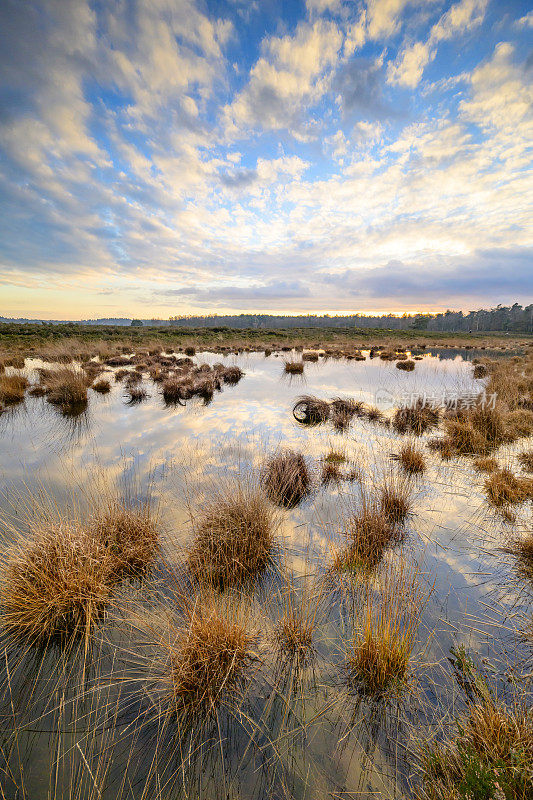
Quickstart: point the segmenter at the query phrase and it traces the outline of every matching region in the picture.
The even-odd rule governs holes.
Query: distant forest
[[[170,317],[170,324],[182,327],[272,328],[333,327],[381,328],[395,330],[410,329],[457,332],[500,331],[533,333],[533,303],[524,308],[516,303],[510,307],[499,306],[495,309],[472,311],[465,314],[461,311],[448,311],[434,315],[426,314],[396,316],[392,315],[372,316],[360,315],[332,316],[328,315],[282,316],[255,314]]]
[[[316,315],[288,316],[261,314],[186,316],[174,316],[166,320],[153,318],[149,319],[113,318],[82,320],[74,322],[65,320],[42,321],[42,325],[59,323],[91,325],[146,326],[192,328],[271,329],[315,328],[373,328],[393,330],[414,330],[442,332],[494,332],[533,333],[533,304],[524,307],[516,303],[511,306],[499,305],[495,308],[467,312],[449,310],[439,314],[391,315],[368,316],[359,314],[347,315]],[[36,320],[0,317],[0,322],[15,322],[20,323],[41,322]]]

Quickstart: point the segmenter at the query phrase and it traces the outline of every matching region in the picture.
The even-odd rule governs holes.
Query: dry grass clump
[[[274,639],[277,646],[284,656],[302,666],[310,660],[315,653],[314,639],[317,626],[321,598],[320,593],[312,592],[308,586],[298,593],[294,588],[292,582],[288,582],[284,588],[282,599],[282,608],[281,613],[274,627]]]
[[[348,518],[342,532],[347,539],[347,546],[336,555],[333,566],[333,570],[371,570],[382,560],[385,550],[397,544],[403,537],[403,531],[399,528],[394,526],[377,505],[373,502],[365,502],[361,510]]]
[[[440,414],[438,409],[425,402],[423,398],[419,398],[415,404],[398,408],[395,412],[392,420],[392,424],[395,430],[399,433],[412,433],[416,435],[420,435],[438,426]]]
[[[291,450],[283,450],[269,458],[261,473],[261,481],[269,498],[278,505],[290,508],[296,506],[309,491],[311,486],[311,479],[306,462],[302,454]]]
[[[131,374],[129,370],[125,369],[119,369],[115,372],[114,376],[116,382],[120,382],[126,377],[130,374]]]
[[[109,379],[101,379],[92,385],[92,389],[98,393],[105,394],[109,393],[111,389],[111,385]]]
[[[303,361],[316,362],[318,361],[319,357],[319,353],[315,351],[307,351],[302,353],[302,357]]]
[[[528,437],[533,434],[533,411],[527,408],[520,408],[507,412],[504,418],[505,430],[505,436],[508,441],[513,441],[519,438]]]
[[[239,382],[245,373],[238,366],[234,365],[225,368],[222,376],[224,382],[228,384],[233,385]]]
[[[485,365],[481,364],[476,364],[474,368],[473,375],[474,379],[479,379],[484,378],[487,374],[487,368]]]
[[[185,355],[190,357],[195,355],[196,354],[196,350],[195,347],[191,346],[189,346],[184,349]]]
[[[402,445],[398,454],[393,456],[394,459],[398,461],[403,470],[410,475],[420,475],[427,469],[426,460],[422,451],[413,444],[409,443],[406,443]]]
[[[204,722],[206,716],[214,715],[221,706],[232,709],[237,705],[253,664],[258,658],[255,648],[257,637],[235,600],[206,595],[192,602],[179,598],[177,604],[183,608],[183,619],[170,623],[167,630],[157,635],[158,650],[164,655],[159,664],[155,658],[157,681],[161,694],[161,704],[167,717],[183,722]]]
[[[495,470],[486,481],[485,486],[488,502],[497,507],[522,503],[533,498],[533,479],[515,476],[509,468]]]
[[[125,577],[132,577],[141,575],[154,563],[159,547],[159,527],[149,504],[143,504],[135,508],[122,501],[115,501],[101,514],[94,519],[91,525],[92,532],[105,548],[110,562],[110,569],[115,579],[119,580]]]
[[[492,408],[478,403],[473,409],[461,410],[450,417],[444,420],[447,441],[451,450],[457,455],[488,455],[502,443],[509,440],[504,416],[499,408]]]
[[[381,423],[385,421],[385,418],[383,414],[380,409],[373,405],[370,405],[365,408],[364,415],[369,421],[377,423]]]
[[[194,540],[188,558],[188,565],[191,572],[200,582],[206,581],[217,587],[223,588],[255,579],[271,562],[274,547],[275,525],[275,514],[268,500],[258,488],[239,482],[225,490],[216,492],[193,522]]]
[[[304,395],[299,398],[293,408],[293,416],[299,423],[314,425],[323,423],[328,420],[330,413],[330,406],[328,402],[312,396]]]
[[[529,531],[526,536],[513,538],[503,550],[512,555],[515,559],[517,568],[522,577],[533,582],[533,534]]]
[[[331,483],[339,483],[343,478],[343,474],[338,463],[334,462],[325,461],[322,463],[321,478],[322,484],[327,485]]]
[[[351,399],[338,398],[334,398],[331,402],[330,406],[332,423],[337,430],[344,431],[348,426],[355,415],[361,415],[363,406],[362,401],[355,401]]]
[[[415,367],[415,361],[407,359],[408,360],[399,360],[396,364],[396,368],[405,371],[410,371],[408,372],[414,371]]]
[[[304,370],[304,366],[303,362],[299,361],[285,361],[284,365],[284,369],[286,373],[293,374],[303,374]]]
[[[25,376],[17,375],[10,375],[0,374],[0,402],[10,406],[20,402],[24,399],[25,392],[29,382]]]
[[[531,709],[516,703],[510,709],[487,695],[469,703],[468,711],[457,722],[459,736],[455,739],[422,747],[422,768],[423,790],[419,797],[425,800],[461,800],[466,797],[476,800],[524,800],[533,796],[533,714]]]
[[[392,525],[402,525],[412,513],[411,511],[413,503],[411,492],[411,487],[408,482],[400,480],[394,477],[390,477],[385,480],[380,490],[380,510]]]
[[[53,404],[66,409],[82,405],[87,402],[87,386],[91,379],[82,373],[68,367],[58,368],[58,369],[41,371],[41,381],[45,388],[48,401]]]
[[[494,458],[490,457],[481,457],[474,460],[473,465],[475,469],[479,472],[486,473],[491,473],[499,469],[498,461]]]
[[[79,525],[61,522],[55,525],[49,524],[41,529],[35,529],[30,540],[20,538],[4,557],[0,587],[0,603],[3,627],[13,640],[23,639],[32,643],[45,643],[50,640],[78,636],[88,637],[94,625],[101,617],[110,599],[111,582],[111,563],[105,545]]]
[[[39,384],[35,384],[30,387],[27,393],[31,396],[37,397],[41,397],[45,395],[46,394],[46,390],[43,386]]]
[[[131,383],[126,386],[125,390],[125,394],[126,400],[128,405],[134,405],[142,402],[148,397],[148,393],[146,389],[142,386],[140,386],[136,383]]]
[[[390,567],[385,573],[379,591],[375,594],[371,586],[367,585],[362,605],[355,613],[353,640],[347,654],[347,660],[350,676],[356,687],[362,693],[376,697],[398,694],[407,685],[410,663],[416,642],[418,628],[431,592],[418,581],[418,571],[402,566],[397,572]]]
[[[191,392],[192,386],[190,380],[182,376],[172,376],[163,381],[162,388],[162,393],[164,400],[168,403],[178,402],[191,396]]]
[[[521,466],[524,470],[529,472],[533,472],[533,449],[528,451],[524,451],[518,454],[518,460]]]

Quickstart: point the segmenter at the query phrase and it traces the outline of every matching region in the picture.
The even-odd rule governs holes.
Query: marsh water
[[[430,596],[418,632],[409,688],[392,702],[370,701],[351,690],[343,665],[350,636],[349,601],[341,584],[320,600],[316,658],[296,674],[275,663],[273,648],[265,644],[261,656],[270,669],[258,668],[246,696],[246,708],[218,722],[211,749],[197,744],[185,753],[171,739],[163,741],[157,721],[131,725],[149,702],[143,688],[142,643],[127,637],[117,617],[102,634],[94,664],[76,677],[76,705],[80,712],[75,724],[65,709],[71,699],[56,700],[63,681],[66,686],[77,669],[52,652],[37,665],[32,652],[3,655],[1,782],[7,798],[89,797],[105,771],[103,797],[302,798],[407,798],[417,738],[431,737],[461,703],[461,690],[454,678],[449,649],[463,646],[504,686],[527,665],[528,653],[522,634],[530,602],[528,590],[516,576],[512,560],[501,552],[511,526],[486,504],[482,477],[467,458],[446,461],[427,450],[428,471],[413,482],[414,504],[401,556],[416,566]],[[483,381],[473,380],[472,351],[424,352],[413,373],[398,371],[393,363],[367,357],[364,361],[322,358],[305,364],[303,376],[284,373],[284,354],[243,353],[224,357],[224,363],[238,364],[246,374],[236,386],[226,386],[208,403],[196,398],[181,405],[166,405],[158,385],[143,377],[149,395],[141,404],[127,404],[122,384],[114,382],[107,396],[91,391],[87,408],[76,416],[64,416],[44,398],[32,397],[0,415],[0,495],[4,513],[16,525],[20,493],[44,491],[59,507],[90,503],[96,486],[103,482],[151,496],[162,514],[164,563],[159,578],[181,562],[190,536],[190,518],[214,489],[239,476],[255,474],[268,454],[283,446],[302,451],[316,476],[314,492],[294,509],[280,511],[280,537],[286,549],[285,561],[300,592],[326,573],[332,551],[342,540],[342,522],[358,502],[358,481],[320,482],[321,463],[330,449],[339,452],[370,483],[389,471],[403,438],[387,426],[356,417],[342,434],[328,423],[311,427],[298,424],[291,412],[297,397],[305,393],[323,398],[350,397],[380,407],[384,413],[418,395],[437,403],[472,398],[485,389]],[[262,580],[254,598],[256,620],[266,642],[282,600],[275,571]],[[177,763],[154,774],[153,761],[155,747],[163,747],[165,764]],[[221,361],[220,354],[197,353],[196,364]],[[25,372],[31,379],[42,362],[27,360]],[[497,454],[513,465],[516,446]],[[124,603],[134,602],[137,588],[125,592]],[[527,507],[516,525],[531,524]],[[129,675],[119,691],[115,675]]]

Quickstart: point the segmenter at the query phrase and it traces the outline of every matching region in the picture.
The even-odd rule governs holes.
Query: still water
[[[144,646],[120,610],[103,631],[92,663],[81,671],[50,653],[37,665],[33,653],[4,654],[0,784],[10,797],[197,798],[321,798],[410,797],[409,782],[414,770],[413,739],[431,735],[461,702],[448,657],[451,647],[465,646],[504,685],[528,658],[520,633],[531,597],[516,578],[512,564],[500,551],[510,527],[485,504],[482,480],[466,458],[444,462],[427,450],[429,470],[413,484],[415,503],[401,557],[416,565],[431,595],[419,628],[411,686],[404,698],[386,703],[369,702],[349,689],[343,665],[350,629],[349,600],[342,583],[320,600],[316,658],[295,676],[276,664],[268,636],[282,601],[276,573],[269,574],[255,592],[253,614],[262,634],[261,668],[256,670],[243,710],[218,721],[218,727],[178,745],[151,715]],[[473,397],[485,387],[472,377],[474,351],[425,352],[412,373],[400,372],[393,363],[367,358],[364,362],[322,358],[316,363],[306,362],[303,375],[287,376],[282,354],[247,353],[225,357],[224,364],[238,364],[246,374],[236,386],[226,386],[208,403],[196,398],[183,405],[165,405],[159,386],[144,378],[148,396],[143,403],[128,405],[120,382],[106,396],[91,391],[87,409],[76,417],[65,417],[44,398],[33,397],[0,415],[0,496],[4,512],[16,526],[20,493],[44,491],[59,505],[88,504],[102,481],[146,497],[149,492],[160,509],[165,534],[159,592],[165,594],[165,573],[178,569],[190,536],[189,518],[214,488],[238,476],[255,474],[268,454],[282,446],[302,451],[316,476],[314,492],[295,509],[280,512],[280,534],[287,552],[285,560],[301,596],[325,573],[333,549],[340,545],[342,522],[359,501],[358,488],[350,481],[320,484],[321,459],[332,449],[340,451],[369,485],[391,470],[391,457],[404,439],[386,426],[355,418],[343,434],[329,424],[313,427],[299,425],[291,414],[297,396],[307,393],[325,399],[348,397],[381,407],[384,413],[418,395],[434,402]],[[123,605],[134,603],[152,613],[153,601],[134,588],[124,592]],[[220,354],[198,353],[196,364],[220,362]],[[32,379],[42,362],[26,361],[26,374]],[[513,447],[498,455],[513,465]]]

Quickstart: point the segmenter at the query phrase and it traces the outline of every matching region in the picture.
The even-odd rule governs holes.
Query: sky
[[[303,313],[408,312],[474,308],[533,301],[533,88],[533,13],[531,2],[484,0],[300,0],[0,0],[0,316],[35,318],[160,317],[199,313]]]

